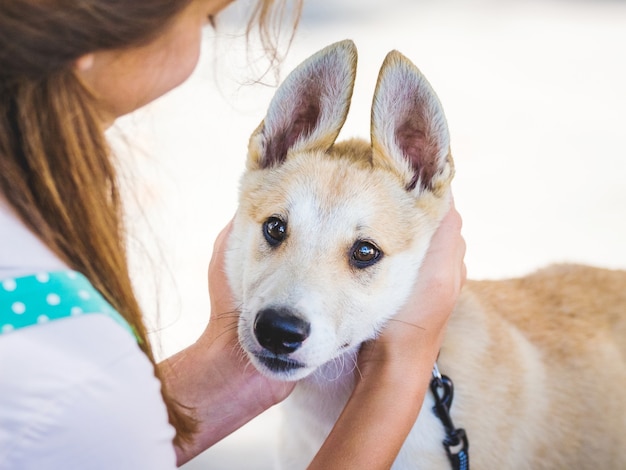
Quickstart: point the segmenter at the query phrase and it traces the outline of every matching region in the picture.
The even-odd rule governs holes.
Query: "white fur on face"
[[[394,315],[409,293],[436,222],[417,206],[414,198],[401,187],[397,177],[382,169],[369,166],[356,167],[344,160],[320,153],[295,157],[278,170],[253,172],[244,178],[242,186],[246,198],[240,206],[229,252],[241,273],[241,312],[239,328],[241,343],[256,367],[268,374],[282,379],[295,380],[306,376],[322,365],[374,337],[384,322]],[[258,354],[266,354],[254,336],[253,325],[259,311],[268,307],[289,309],[311,324],[311,332],[301,347],[288,356],[303,366],[297,369],[277,372],[270,370],[257,360]],[[379,263],[359,270],[350,264],[351,249],[357,240],[368,240],[380,248],[383,253]],[[270,248],[262,234],[262,224],[269,216],[279,216],[288,223],[288,238],[277,248]]]

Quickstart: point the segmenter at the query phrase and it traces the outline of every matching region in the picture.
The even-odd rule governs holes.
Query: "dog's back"
[[[568,468],[584,469],[626,468],[626,450],[622,437],[626,431],[626,394],[622,391],[626,381],[626,273],[575,265],[555,265],[522,278],[498,281],[468,281],[449,326],[440,358],[440,368],[453,378],[457,389],[453,412],[455,423],[465,428],[472,444],[471,459],[476,468],[555,469]]]

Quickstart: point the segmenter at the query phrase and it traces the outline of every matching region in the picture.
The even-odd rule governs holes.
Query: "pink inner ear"
[[[266,147],[266,152],[263,159],[263,168],[279,165],[283,163],[290,148],[295,144],[298,139],[309,136],[317,125],[320,115],[320,110],[319,95],[311,92],[315,90],[311,90],[300,100],[299,107],[294,112],[293,118],[286,123],[286,128],[270,137]]]
[[[419,180],[422,189],[432,189],[432,179],[437,171],[436,152],[436,148],[431,145],[424,129],[424,124],[418,116],[414,116],[406,121],[397,128],[395,134],[397,144],[403,154],[404,158],[409,162],[414,173],[413,177],[407,186],[407,190],[414,190]]]

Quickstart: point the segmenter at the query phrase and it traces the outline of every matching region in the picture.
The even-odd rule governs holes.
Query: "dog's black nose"
[[[257,315],[254,324],[254,333],[260,345],[269,351],[275,354],[288,354],[293,352],[299,348],[310,333],[310,324],[298,317],[288,310],[280,308],[268,308],[260,311]]]

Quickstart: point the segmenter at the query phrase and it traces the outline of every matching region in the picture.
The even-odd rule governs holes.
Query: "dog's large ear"
[[[407,190],[420,192],[430,190],[437,193],[449,182],[453,172],[453,165],[450,153],[449,133],[444,113],[440,102],[427,80],[413,63],[397,51],[392,51],[386,57],[380,71],[373,100],[371,134],[374,163],[390,168],[399,173],[405,183]]]
[[[326,150],[331,147],[345,121],[349,108],[355,79],[357,58],[356,47],[352,41],[346,40],[328,46],[307,59],[291,72],[279,87],[270,104],[266,117],[250,138],[248,154],[248,169],[265,168],[280,164],[284,161],[289,151],[300,151],[318,149]]]

